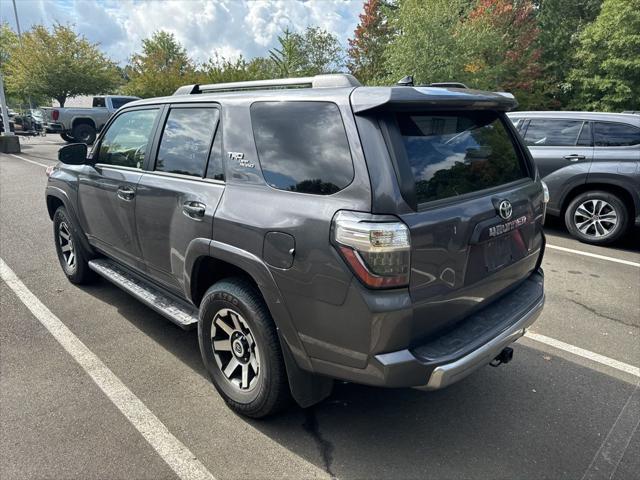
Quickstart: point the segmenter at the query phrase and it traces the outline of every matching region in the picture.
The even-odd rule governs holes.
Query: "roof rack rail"
[[[361,86],[361,83],[353,76],[349,74],[325,74],[307,77],[277,79],[235,82],[199,85],[199,84],[181,86],[175,91],[173,95],[185,95],[215,92],[225,92],[251,90],[285,89],[290,88],[329,88],[352,87]]]
[[[464,83],[458,82],[436,82],[428,85],[430,87],[454,88],[460,88],[467,89],[470,87],[467,87]]]

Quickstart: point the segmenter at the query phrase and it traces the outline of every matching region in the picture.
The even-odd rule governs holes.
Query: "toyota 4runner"
[[[234,410],[252,417],[266,416],[286,406],[291,397],[305,408],[329,396],[334,379],[378,386],[438,389],[456,382],[481,365],[507,363],[513,352],[509,347],[535,321],[544,304],[543,277],[540,267],[544,248],[545,191],[526,148],[505,113],[517,105],[512,95],[446,87],[362,87],[353,76],[340,74],[305,78],[180,87],[173,96],[129,102],[110,119],[89,154],[85,144],[71,144],[59,150],[59,164],[48,171],[46,202],[54,228],[55,246],[63,271],[72,283],[85,283],[98,273],[183,328],[197,326],[202,359],[218,392]]]

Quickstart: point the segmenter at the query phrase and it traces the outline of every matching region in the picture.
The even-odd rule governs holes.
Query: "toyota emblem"
[[[499,205],[498,210],[500,217],[504,219],[504,220],[508,220],[512,215],[512,207],[511,203],[507,200],[502,200]]]

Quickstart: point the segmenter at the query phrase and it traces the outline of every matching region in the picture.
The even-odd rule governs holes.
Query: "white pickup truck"
[[[122,106],[140,98],[131,96],[119,96],[106,95],[93,97],[92,108],[43,108],[44,114],[44,128],[47,133],[58,133],[65,141],[92,144],[95,140],[97,134],[103,127],[111,116]]]

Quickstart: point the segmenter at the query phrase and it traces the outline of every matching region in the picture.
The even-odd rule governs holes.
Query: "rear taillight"
[[[59,110],[55,110],[55,108],[52,112],[52,119],[55,121],[57,121],[59,117]]]
[[[410,263],[410,239],[408,227],[396,217],[385,215],[374,215],[360,212],[340,211],[334,217],[332,227],[332,241],[344,259],[362,283],[371,288],[389,288],[405,286],[409,283]]]

